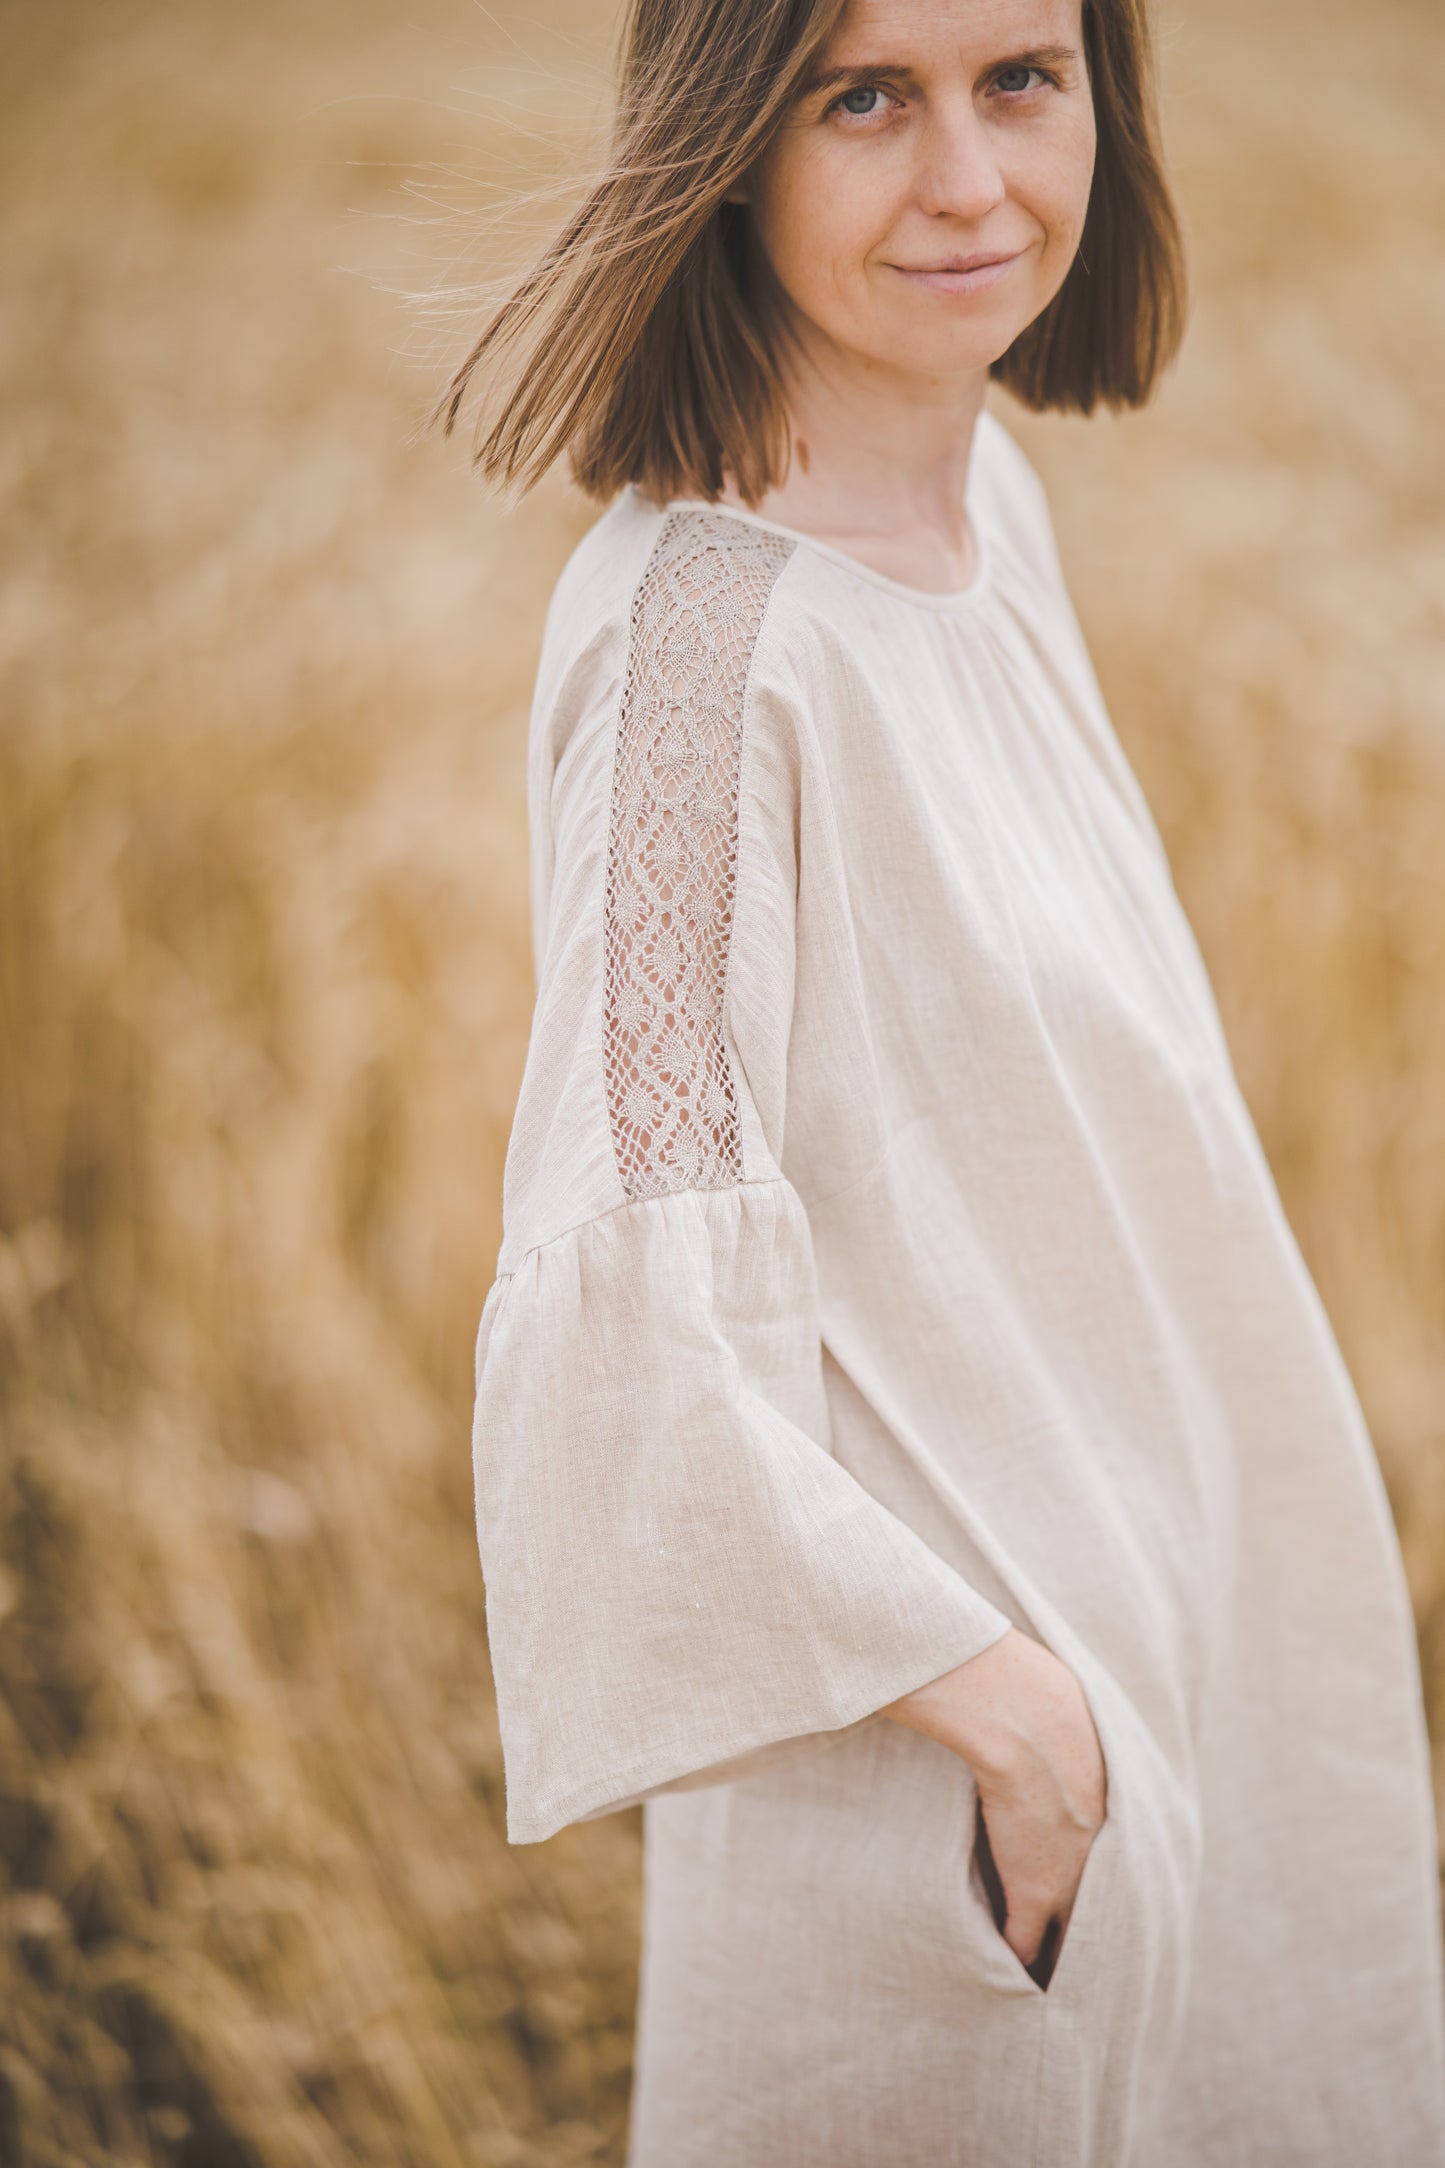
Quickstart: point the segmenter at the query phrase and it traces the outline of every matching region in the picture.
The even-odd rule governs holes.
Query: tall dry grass
[[[496,1251],[499,1172],[529,1006],[522,751],[530,672],[550,580],[588,515],[560,484],[505,517],[414,424],[435,381],[396,357],[409,336],[389,288],[427,258],[445,281],[451,228],[407,225],[406,174],[459,162],[500,180],[557,168],[556,123],[587,125],[609,22],[575,0],[484,15],[456,0],[222,4],[71,0],[0,16],[6,580],[0,611],[0,1020],[7,1085],[0,1120],[0,1526],[0,2161],[280,2168],[360,2162],[504,2168],[620,2159],[635,1965],[637,1826],[628,1816],[508,1850],[470,1520],[466,1431],[472,1335]],[[1123,425],[1016,424],[1051,482],[1066,556],[1117,719],[1156,807],[1217,983],[1244,1085],[1372,1417],[1408,1553],[1438,1734],[1445,1730],[1445,485],[1439,432],[1445,27],[1431,4],[1194,0],[1171,16],[1169,109],[1200,294],[1187,362],[1154,412]],[[436,169],[420,208],[455,200]]]

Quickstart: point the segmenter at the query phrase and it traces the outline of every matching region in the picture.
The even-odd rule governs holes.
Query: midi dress
[[[978,566],[967,590],[928,594],[761,516],[624,489],[579,545],[551,601],[533,709],[528,778],[537,999],[504,1180],[504,1240],[477,1339],[474,1494],[513,1843],[644,1801],[645,1900],[630,2168],[1426,2168],[1445,2159],[1438,1878],[1420,1681],[1399,1551],[1363,1415],[1239,1091],[1210,985],[1151,816],[1110,724],[1061,572],[1042,484],[1010,432],[986,410],[973,433],[965,498]],[[1079,1676],[1102,1742],[1108,1799],[1053,1976],[1038,1986],[997,1930],[975,1852],[975,1786],[959,1757],[880,1715],[883,1705],[981,1652],[1013,1625],[1040,1639]]]

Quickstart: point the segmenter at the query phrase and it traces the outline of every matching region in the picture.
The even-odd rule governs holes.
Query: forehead
[[[861,59],[892,61],[995,58],[1004,53],[1057,45],[1080,45],[1082,32],[1082,0],[850,0],[826,51],[829,61]]]

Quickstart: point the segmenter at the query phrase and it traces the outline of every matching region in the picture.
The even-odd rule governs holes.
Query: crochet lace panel
[[[771,591],[795,545],[786,538],[710,510],[669,513],[634,598],[612,788],[606,885],[604,1042],[608,1108],[619,1175],[630,1200],[727,1185],[742,1177],[737,1094],[723,1034],[725,980],[737,877],[739,778],[746,692],[752,657]]]

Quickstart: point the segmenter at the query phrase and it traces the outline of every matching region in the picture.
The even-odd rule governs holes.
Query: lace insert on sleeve
[[[725,979],[737,875],[739,773],[746,692],[752,656],[773,586],[795,547],[789,539],[718,512],[692,510],[669,513],[634,598],[611,801],[606,887],[605,1082],[613,1141],[622,1186],[629,1199],[728,1185],[742,1176],[737,1097],[723,1033]]]

